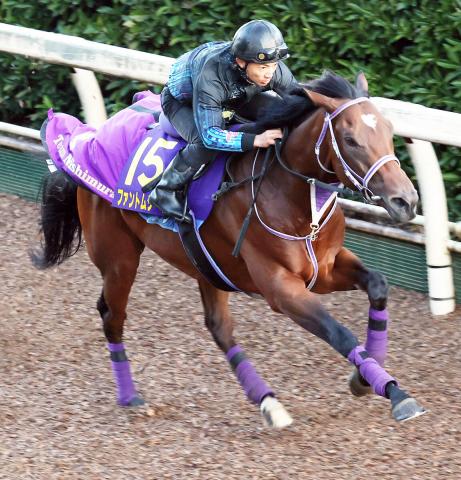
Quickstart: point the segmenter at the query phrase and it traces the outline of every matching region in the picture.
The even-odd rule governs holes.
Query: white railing
[[[11,53],[40,59],[46,62],[95,71],[114,76],[133,79],[149,83],[162,84],[166,83],[169,70],[175,58],[162,56],[124,48],[102,44],[77,37],[47,32],[0,23],[0,50]]]
[[[392,123],[396,134],[408,139],[408,150],[415,167],[421,194],[424,217],[425,240],[428,271],[428,282],[431,310],[433,314],[447,314],[455,309],[453,278],[449,248],[450,242],[448,217],[445,191],[441,173],[431,142],[461,147],[461,115],[400,101],[374,97],[371,99],[380,110]],[[73,80],[83,106],[87,123],[100,125],[107,118],[102,97],[93,71],[120,77],[134,79],[152,84],[162,84],[166,82],[173,58],[98,43],[79,38],[0,23],[0,51],[37,58],[50,63],[66,65],[74,69]],[[4,127],[14,133],[14,126],[0,125],[0,130]]]

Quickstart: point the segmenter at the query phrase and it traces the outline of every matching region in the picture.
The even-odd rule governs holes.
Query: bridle
[[[391,161],[396,161],[400,167],[400,162],[396,156],[392,154],[385,155],[372,165],[363,178],[350,167],[344,159],[339,149],[334,133],[332,121],[336,117],[349,107],[365,101],[369,101],[368,97],[358,97],[360,98],[350,100],[339,107],[332,113],[325,112],[324,123],[320,134],[315,146],[315,152],[318,163],[321,169],[328,173],[335,174],[335,172],[326,168],[320,161],[320,148],[325,138],[328,130],[330,132],[331,140],[334,151],[342,166],[346,176],[361,194],[366,201],[370,203],[375,203],[381,198],[373,193],[367,185],[375,173],[385,164]],[[281,158],[281,145],[276,143],[276,155],[279,162],[284,169],[297,176],[309,183],[316,184],[328,190],[335,190],[339,192],[345,191],[345,193],[351,193],[350,189],[344,189],[341,187],[333,187],[328,184],[302,174],[290,168]]]
[[[343,168],[345,175],[360,192],[367,201],[377,201],[380,197],[372,194],[374,193],[369,189],[368,184],[370,180],[373,176],[382,166],[390,161],[396,161],[400,167],[400,162],[396,156],[391,154],[381,157],[378,161],[373,164],[363,178],[349,166],[342,156],[335,137],[332,122],[332,120],[349,107],[356,104],[370,100],[366,97],[360,97],[349,101],[339,107],[332,113],[325,112],[324,124],[318,140],[315,146],[315,153],[320,167],[325,171],[329,173],[334,173],[324,167],[320,161],[320,148],[322,143],[326,136],[327,130],[331,131],[330,132],[333,149]]]

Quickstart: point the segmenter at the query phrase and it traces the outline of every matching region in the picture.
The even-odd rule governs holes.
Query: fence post
[[[442,175],[434,149],[430,142],[412,139],[411,143],[407,143],[407,148],[415,168],[418,181],[425,221],[426,262],[427,262],[430,305],[431,312],[435,315],[444,315],[455,310],[455,298],[451,257],[448,248],[449,235],[448,216],[445,191]]]
[[[100,88],[94,72],[78,68],[74,68],[74,73],[71,74],[72,80],[80,99],[84,114],[86,123],[90,124],[91,126],[98,127],[104,123],[107,119],[107,115],[104,102]]]

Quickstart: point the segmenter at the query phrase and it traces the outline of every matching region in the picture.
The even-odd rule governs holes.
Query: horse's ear
[[[363,72],[359,72],[356,78],[355,85],[356,83],[356,88],[366,96],[369,96],[368,91],[368,83],[364,73]]]
[[[330,113],[336,110],[341,103],[337,99],[329,97],[305,88],[304,90],[315,106],[318,107],[323,108]]]

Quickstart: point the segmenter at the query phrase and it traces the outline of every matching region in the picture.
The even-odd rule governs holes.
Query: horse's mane
[[[328,70],[325,70],[320,78],[314,79],[307,83],[301,85],[305,88],[332,98],[339,98],[354,99],[364,95],[364,93],[344,78]]]
[[[271,128],[293,127],[297,124],[309,114],[317,109],[308,96],[305,90],[306,89],[334,98],[356,99],[365,93],[360,91],[346,79],[326,69],[321,76],[306,83],[299,83],[297,87],[290,91],[283,93],[281,101],[271,106],[270,110],[263,110],[255,124],[255,130],[262,131]]]

